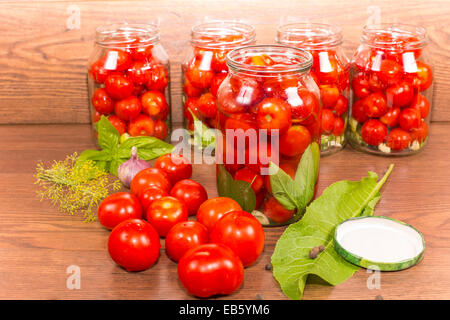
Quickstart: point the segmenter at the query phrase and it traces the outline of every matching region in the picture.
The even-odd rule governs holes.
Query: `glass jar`
[[[426,56],[426,32],[424,28],[412,25],[398,24],[367,25],[363,30],[360,45],[353,56],[351,88],[352,96],[352,106],[348,138],[350,143],[355,149],[374,154],[392,156],[413,154],[421,150],[427,141],[432,97],[433,72]]]
[[[320,114],[321,110],[319,89],[310,74],[312,59],[311,54],[301,49],[278,45],[244,46],[233,50],[227,56],[228,74],[219,89],[217,97],[218,112],[217,121],[220,137],[216,139],[217,181],[219,195],[234,198],[246,211],[254,213],[263,225],[270,226],[289,224],[300,218],[303,213],[282,204],[272,194],[273,190],[271,177],[273,173],[269,170],[270,160],[284,172],[283,183],[292,184],[303,155],[314,144],[317,156],[314,161],[318,170],[320,134]],[[307,202],[311,200],[316,185],[317,171],[313,173],[304,168],[304,173],[315,177],[310,186],[311,195]]]
[[[163,140],[170,139],[171,121],[169,83],[169,61],[168,56],[160,42],[160,35],[158,26],[148,24],[115,24],[98,27],[96,31],[95,45],[88,63],[88,91],[92,123],[95,137],[95,123],[99,121],[102,115],[106,116],[121,135],[128,136],[153,136]]]
[[[350,64],[342,49],[342,32],[339,27],[326,24],[314,23],[293,23],[280,26],[277,31],[277,36],[276,41],[281,44],[304,49],[311,53],[313,57],[313,64],[311,70],[311,74],[319,87],[320,91],[322,106],[321,141],[321,151],[322,155],[328,155],[343,149],[346,143],[345,132],[348,121],[349,95]]]
[[[226,62],[226,55],[230,50],[239,46],[251,44],[255,42],[255,30],[253,26],[244,23],[229,21],[221,21],[200,24],[193,27],[191,33],[191,45],[182,66],[184,124],[186,129],[193,131],[194,116],[208,127],[215,128],[216,114],[217,110],[216,101],[216,97],[219,86],[226,77],[228,72],[228,68]]]

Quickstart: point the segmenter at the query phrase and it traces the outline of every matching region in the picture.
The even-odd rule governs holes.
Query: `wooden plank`
[[[38,160],[51,161],[55,159],[60,160],[72,152],[94,147],[88,125],[13,125],[0,127],[0,204],[0,293],[0,299],[193,299],[185,291],[178,280],[175,263],[169,260],[163,249],[157,265],[146,271],[137,273],[129,273],[115,265],[109,257],[106,248],[108,232],[97,223],[86,224],[81,217],[61,214],[46,201],[41,202],[36,198],[33,174]],[[450,138],[447,133],[450,129],[450,124],[432,123],[430,143],[421,153],[411,157],[393,158],[379,157],[358,153],[347,147],[344,151],[321,160],[319,192],[335,181],[345,179],[359,180],[370,170],[381,175],[390,163],[395,163],[395,169],[382,191],[382,198],[376,210],[376,215],[386,215],[408,222],[424,233],[427,247],[424,259],[419,265],[405,271],[381,273],[381,289],[368,289],[367,283],[371,274],[362,269],[346,282],[335,287],[315,282],[306,286],[304,299],[374,299],[378,296],[388,299],[450,299],[450,225],[447,220],[450,215],[450,186],[447,179]],[[255,265],[245,269],[244,286],[232,295],[220,299],[255,299],[257,294],[262,294],[265,299],[285,299],[271,272],[264,269],[284,228],[266,228],[266,243],[264,252]],[[216,195],[214,166],[195,165],[193,177],[207,188],[210,197]],[[72,264],[81,268],[81,290],[70,290],[66,288],[67,268]]]
[[[450,98],[450,52],[449,19],[450,7],[447,0],[421,1],[397,1],[381,0],[376,2],[365,0],[356,2],[348,0],[338,2],[329,0],[313,1],[283,1],[274,6],[272,0],[254,1],[238,0],[233,2],[221,0],[208,1],[206,6],[204,1],[156,0],[151,2],[139,1],[0,1],[0,119],[0,123],[89,123],[86,83],[86,61],[92,48],[95,27],[102,24],[124,20],[143,22],[159,17],[161,25],[162,41],[171,58],[172,96],[172,105],[175,121],[181,121],[180,63],[185,53],[191,26],[206,19],[242,19],[256,25],[258,43],[273,43],[277,25],[284,21],[307,20],[337,24],[343,28],[345,39],[344,48],[349,56],[358,44],[362,26],[369,21],[394,21],[421,24],[428,29],[430,41],[429,52],[435,68],[435,88],[433,121],[450,121],[450,111],[446,103]],[[73,18],[80,12],[80,28],[73,29]]]

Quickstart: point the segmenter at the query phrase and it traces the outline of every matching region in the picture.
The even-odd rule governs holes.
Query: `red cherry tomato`
[[[391,86],[386,89],[386,95],[387,105],[391,107],[403,107],[409,105],[412,100],[414,96],[414,91],[412,86],[406,81],[401,81]]]
[[[417,66],[417,71],[416,73],[408,74],[407,77],[419,91],[424,91],[430,87],[433,81],[433,76],[432,71],[430,66],[422,62],[418,61],[416,62]]]
[[[385,141],[388,132],[386,127],[380,120],[374,119],[368,119],[363,125],[361,129],[361,135],[363,140],[368,144],[373,146],[377,146]]]
[[[121,119],[125,121],[131,120],[135,118],[140,114],[141,108],[141,104],[138,98],[134,96],[130,96],[115,103],[114,110],[115,114]]]
[[[412,129],[410,133],[412,142],[417,140],[420,143],[424,142],[426,139],[428,135],[428,126],[426,122],[422,120],[418,129]]]
[[[291,104],[291,115],[293,119],[300,121],[302,125],[310,125],[316,121],[316,115],[319,114],[320,104],[319,100],[315,94],[305,88],[299,88],[298,91],[299,103],[294,105]]]
[[[379,92],[375,92],[377,93],[373,93],[364,99],[363,106],[364,110],[368,117],[375,118],[377,118],[383,116],[388,110],[386,99],[385,95]]]
[[[369,85],[369,81],[365,78],[364,74],[359,74],[359,75],[354,78],[353,77],[352,84],[353,94],[357,97],[361,99],[365,98],[370,94]]]
[[[141,204],[144,211],[146,211],[152,202],[156,200],[169,195],[166,191],[158,187],[154,186],[151,186],[144,189],[139,193],[138,198]]]
[[[341,94],[338,99],[336,103],[333,108],[334,113],[339,117],[345,114],[348,110],[348,100],[345,96]]]
[[[160,237],[165,237],[171,228],[176,224],[180,222],[188,220],[188,211],[186,205],[182,202],[176,198],[170,196],[166,196],[159,199],[154,200],[147,209],[146,213],[147,221],[155,228],[158,233]]]
[[[401,65],[395,61],[390,59],[386,59],[380,62],[380,70],[378,74],[379,78],[384,84],[389,85],[396,83],[401,78],[403,73],[403,69]]]
[[[206,68],[202,68],[200,61],[197,61],[187,67],[186,72],[186,76],[190,83],[197,88],[201,89],[205,89],[209,87],[214,76],[214,72],[211,70],[203,70]]]
[[[333,113],[330,109],[323,109],[322,111],[321,120],[322,125],[321,125],[323,133],[327,134],[331,134],[334,128],[335,118],[334,114]]]
[[[140,192],[149,187],[154,186],[160,188],[168,193],[170,190],[171,184],[165,172],[158,168],[147,168],[137,173],[133,179],[130,185],[130,191],[135,195],[139,196]]]
[[[270,219],[276,223],[284,223],[291,219],[293,216],[295,212],[295,210],[288,210],[283,207],[276,199],[277,198],[273,197],[265,201],[262,209],[265,215]]]
[[[292,125],[285,134],[280,137],[280,153],[286,156],[291,157],[299,155],[303,153],[311,142],[312,138],[310,133],[306,127],[299,125]]]
[[[155,91],[162,91],[167,87],[169,80],[168,69],[162,65],[156,65],[152,67],[150,74],[150,78],[147,84],[147,88],[150,90]]]
[[[339,62],[332,55],[328,55],[325,50],[318,55],[317,59],[320,60],[314,65],[318,65],[316,72],[321,84],[332,84],[338,82],[339,73],[338,68],[339,70]]]
[[[186,77],[183,87],[183,92],[185,93],[187,97],[198,97],[202,94],[203,90],[203,89],[196,88],[196,87],[191,84],[187,78]],[[212,88],[212,83],[211,86]]]
[[[200,118],[200,115],[198,107],[198,98],[189,98],[185,101],[184,108],[184,115],[187,120],[191,122],[193,121],[193,117],[191,113],[191,112],[198,118]]]
[[[157,260],[159,256],[160,245],[159,236],[153,227],[145,221],[140,219],[129,219],[116,226],[109,235],[108,244],[108,250],[110,255],[114,262],[126,269],[128,271],[142,271],[151,267]]]
[[[345,121],[340,117],[335,117],[334,122],[334,127],[332,133],[333,135],[337,137],[342,135],[344,133],[345,129]]]
[[[227,64],[226,63],[226,59],[227,51],[218,49],[213,51],[213,53],[211,63],[211,68],[216,72],[223,72],[228,70]]]
[[[250,184],[251,187],[255,194],[259,192],[263,186],[263,181],[262,176],[247,168],[243,168],[239,170],[234,174],[234,179],[236,180],[240,180],[245,181]]]
[[[89,75],[98,83],[104,83],[106,79],[110,72],[109,70],[105,69],[105,67],[104,67],[106,59],[103,57],[92,64],[89,71]]]
[[[407,148],[411,142],[411,137],[409,133],[399,128],[395,128],[390,131],[390,132],[387,139],[387,145],[393,150],[399,151],[403,150]]]
[[[259,129],[267,129],[269,134],[273,134],[270,130],[278,130],[280,135],[284,134],[289,128],[291,124],[291,109],[290,105],[283,100],[276,98],[265,98],[258,106],[258,111],[256,120]]]
[[[141,98],[142,108],[143,112],[147,114],[152,117],[156,117],[164,112],[168,109],[168,105],[164,95],[162,92],[156,91],[149,91],[144,94],[143,94]]]
[[[122,50],[118,50],[112,49],[113,50],[108,50],[105,55],[105,58],[108,64],[109,64],[114,68],[111,70],[120,71],[124,71],[130,67],[132,63],[132,59],[131,55],[127,52]]]
[[[263,99],[264,95],[264,91],[259,82],[255,79],[243,76],[233,75],[235,76],[230,77],[230,83],[232,95],[233,102],[239,106],[234,106],[234,109],[229,107],[230,111],[225,108],[224,112],[229,113],[236,113],[245,111],[248,108],[253,107],[257,103]],[[256,112],[251,109],[249,111]],[[219,100],[222,101],[222,99]]]
[[[401,109],[397,107],[393,108],[391,108],[387,113],[380,118],[380,121],[386,125],[387,126],[392,128],[396,126],[397,126]]]
[[[419,93],[413,98],[411,105],[409,107],[417,110],[419,110],[420,114],[421,114],[421,118],[425,119],[428,115],[430,110],[430,105],[426,97],[423,95]]]
[[[135,61],[131,66],[127,73],[129,78],[136,84],[140,85],[144,85],[147,84],[150,78],[150,72],[151,66],[147,63],[143,61]]]
[[[155,129],[155,124],[153,120],[148,116],[143,114],[139,114],[138,116],[130,121],[128,125],[128,132],[131,136],[135,137],[136,136],[153,136]]]
[[[166,122],[161,120],[155,120],[154,125],[154,131],[153,136],[161,140],[164,140],[167,136],[167,130],[168,130]]]
[[[216,295],[227,295],[232,293],[240,287],[243,281],[244,275],[244,271],[242,263],[237,255],[227,246],[220,244],[204,244],[190,249],[186,253],[179,261],[178,268],[178,273],[180,281],[190,294],[200,297],[205,298]]]
[[[179,181],[185,179],[189,179],[192,175],[192,165],[188,159],[179,154],[167,154],[162,156],[157,159],[154,165],[155,168],[158,168],[164,172],[167,176],[172,184],[174,184]]]
[[[255,66],[271,66],[275,64],[274,60],[268,55],[266,54],[259,54],[261,55],[256,55],[249,57],[245,60],[245,63],[248,64]]]
[[[196,247],[200,245],[208,243],[209,241],[208,229],[200,223],[196,221],[185,221],[175,224],[169,231],[166,237],[165,242],[165,246],[166,252],[170,259],[176,262],[178,262],[189,249]]]
[[[320,88],[320,94],[323,108],[328,109],[333,109],[333,108],[337,102],[340,94],[338,88],[334,85],[321,85]]]
[[[104,199],[101,203],[98,208],[98,218],[100,223],[105,227],[111,229],[118,225],[120,223],[128,219],[141,219],[143,216],[143,210],[138,198],[134,195],[130,193],[126,192],[119,192],[110,195]]]
[[[401,128],[406,131],[412,131],[410,130],[415,129],[419,128],[421,121],[421,115],[419,110],[411,108],[406,108],[401,111],[399,118],[399,123]]]
[[[285,100],[290,100],[296,98],[295,95],[290,95],[290,88],[297,88],[299,83],[298,79],[295,77],[284,76],[286,77],[280,78],[278,77],[270,78],[263,83],[263,88],[266,96],[271,97],[279,98]]]
[[[114,107],[114,101],[109,96],[103,88],[98,88],[94,93],[91,99],[92,103],[92,104],[96,110],[97,111],[102,114],[109,114],[113,111]]]
[[[208,197],[206,189],[199,183],[190,179],[184,179],[175,183],[170,192],[171,196],[176,198],[181,201],[186,205],[189,216],[196,215],[196,214],[201,204],[206,201]]]
[[[110,122],[116,129],[121,136],[126,130],[126,123],[115,115],[111,115],[107,117]]]
[[[121,100],[126,98],[132,95],[134,88],[133,82],[129,79],[123,75],[119,74],[111,74],[106,77],[105,83],[105,89],[109,96],[117,100]]]
[[[217,97],[217,93],[220,86],[225,79],[227,77],[228,73],[218,73],[213,77],[210,88],[211,93],[216,97]]]
[[[208,230],[212,230],[213,227],[218,220],[222,217],[230,212],[235,211],[241,211],[242,209],[240,205],[234,200],[230,198],[224,197],[215,197],[207,200],[200,206],[197,212],[197,220],[208,228]]]
[[[203,93],[205,94],[201,95],[197,102],[198,104],[198,110],[201,115],[206,118],[212,118],[216,116],[217,109],[215,96],[211,93]]]
[[[218,220],[210,233],[210,241],[213,243],[221,243],[231,248],[238,256],[241,260],[244,267],[248,267],[256,261],[264,249],[264,244],[265,236],[263,228],[258,220],[249,213],[242,211],[236,211],[229,213]]]
[[[378,72],[371,72],[368,78],[369,88],[371,92],[376,92],[385,90],[387,84],[380,79],[380,73]]]
[[[352,117],[360,123],[364,123],[368,118],[368,117],[364,110],[364,100],[358,100],[354,102],[352,108]]]

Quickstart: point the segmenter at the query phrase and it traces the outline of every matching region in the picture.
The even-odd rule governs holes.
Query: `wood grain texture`
[[[86,62],[92,48],[95,28],[100,25],[119,21],[140,22],[160,20],[162,41],[171,58],[172,104],[175,122],[181,121],[181,106],[180,65],[188,45],[190,26],[205,20],[218,19],[239,19],[252,23],[256,27],[258,43],[273,43],[277,26],[283,22],[305,20],[336,24],[342,27],[345,39],[344,47],[349,57],[357,46],[363,25],[372,21],[392,21],[421,24],[427,28],[430,40],[429,53],[435,67],[434,106],[432,117],[433,121],[450,121],[450,111],[446,103],[450,98],[450,23],[448,17],[450,13],[450,0],[425,1],[421,0],[337,1],[328,0],[284,1],[276,3],[268,0],[257,1],[241,0],[232,1],[218,0],[194,0],[190,1],[174,0],[130,1],[7,1],[1,0],[0,8],[0,123],[89,123],[86,81]],[[73,29],[73,18],[80,12],[80,28]]]
[[[41,202],[36,198],[33,174],[38,160],[49,161],[63,158],[72,152],[94,147],[88,125],[12,125],[0,127],[0,204],[0,299],[194,299],[185,292],[177,278],[176,264],[169,260],[162,249],[158,264],[145,272],[129,273],[114,264],[109,257],[106,249],[108,232],[97,223],[84,223],[82,217],[62,215],[46,201]],[[348,147],[342,152],[321,160],[319,192],[334,181],[345,179],[359,180],[370,170],[382,175],[390,163],[395,163],[395,169],[382,190],[382,198],[376,209],[375,215],[386,215],[412,224],[424,234],[427,247],[424,259],[419,265],[404,271],[381,273],[381,289],[368,289],[367,283],[371,274],[362,269],[346,282],[333,288],[317,281],[307,284],[304,299],[375,299],[379,294],[385,299],[450,299],[450,185],[448,181],[448,160],[450,156],[450,123],[433,123],[431,127],[430,144],[420,153],[414,156],[394,159],[372,156],[356,152]],[[244,284],[235,294],[220,299],[255,299],[258,292],[266,299],[286,299],[270,272],[264,269],[284,228],[266,228],[266,243],[264,252],[256,264],[246,269]],[[214,165],[195,165],[193,177],[207,188],[210,198],[216,194]],[[67,269],[71,264],[81,267],[81,290],[70,290],[66,289]]]

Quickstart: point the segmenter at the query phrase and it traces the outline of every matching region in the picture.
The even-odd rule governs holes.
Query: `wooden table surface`
[[[46,201],[40,202],[36,195],[33,175],[37,161],[62,160],[67,154],[93,147],[88,125],[12,125],[0,127],[0,267],[0,299],[193,299],[185,291],[177,278],[176,264],[169,260],[163,251],[157,264],[146,272],[128,273],[113,263],[107,252],[108,231],[101,227],[99,223],[84,223],[81,217],[61,214]],[[304,299],[374,299],[380,296],[384,299],[450,299],[450,181],[449,177],[450,139],[450,123],[432,123],[430,143],[422,152],[412,157],[390,158],[371,156],[353,151],[350,147],[339,153],[321,160],[320,183],[319,188],[320,192],[332,182],[343,179],[353,179],[358,180],[372,170],[381,175],[390,163],[395,163],[395,168],[387,183],[382,190],[382,198],[374,214],[393,217],[414,225],[424,234],[427,247],[424,259],[420,264],[405,271],[381,273],[381,289],[369,289],[367,284],[372,274],[362,269],[346,282],[335,287],[318,282],[307,284],[304,294]],[[285,299],[271,272],[264,269],[269,261],[276,242],[284,228],[267,228],[265,250],[256,264],[246,269],[244,285],[233,295],[221,298],[240,299],[255,299],[258,293],[266,299]],[[207,187],[210,197],[216,195],[214,166],[195,165],[193,177]],[[81,290],[70,290],[66,288],[67,268],[72,265],[79,266],[81,271]]]

